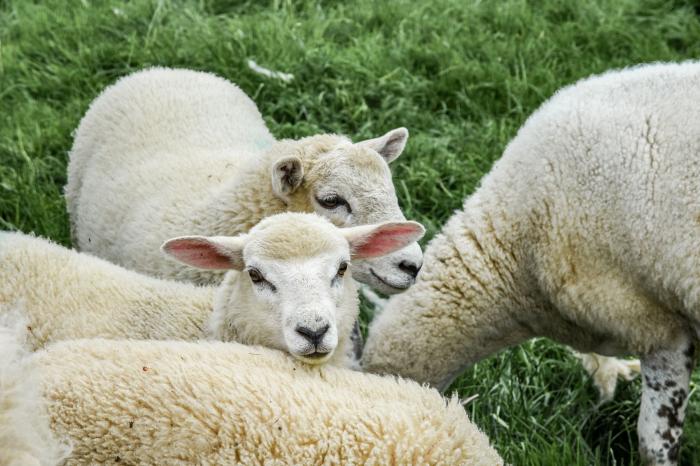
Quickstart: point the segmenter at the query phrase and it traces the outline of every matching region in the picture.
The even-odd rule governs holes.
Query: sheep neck
[[[415,285],[406,292],[391,298],[385,309],[372,325],[363,365],[370,371],[397,372],[443,389],[460,373],[474,363],[506,347],[518,344],[535,335],[536,330],[532,325],[532,309],[536,309],[540,301],[528,270],[524,246],[527,232],[520,229],[492,197],[485,199],[477,193],[466,202],[463,210],[453,216],[426,249],[424,266]]]
[[[485,186],[465,202],[465,210],[454,219],[462,224],[461,230],[455,231],[454,240],[462,258],[467,279],[462,279],[464,298],[463,308],[470,322],[467,341],[480,341],[478,345],[470,344],[470,351],[475,353],[465,359],[469,365],[503,348],[515,345],[534,337],[547,337],[583,351],[599,350],[605,338],[558,310],[545,284],[546,278],[552,276],[551,270],[543,266],[542,259],[557,244],[557,240],[547,240],[546,219],[547,203],[523,186],[505,183],[501,178],[498,183],[486,181]]]
[[[223,235],[232,236],[245,233],[266,217],[283,212],[294,211],[300,212],[309,211],[310,207],[301,202],[304,198],[304,193],[296,193],[292,200],[286,202],[276,196],[272,191],[270,175],[272,160],[267,153],[260,158],[251,160],[249,164],[229,179],[208,198],[204,201],[194,217],[193,226],[207,225],[207,235]]]
[[[536,335],[537,330],[533,325],[533,310],[541,309],[541,298],[535,291],[534,280],[527,267],[527,256],[521,245],[525,244],[525,233],[512,226],[517,224],[504,217],[502,212],[481,204],[478,195],[465,205],[465,213],[456,216],[452,226],[446,230],[445,247],[452,249],[452,259],[456,263],[450,269],[462,275],[456,282],[458,290],[458,299],[453,308],[461,310],[461,332],[469,347],[464,349],[462,361],[469,365],[505,347],[518,344]]]

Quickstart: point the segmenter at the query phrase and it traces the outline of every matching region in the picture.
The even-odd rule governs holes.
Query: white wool
[[[591,77],[559,91],[528,119],[476,191],[452,217],[425,250],[425,264],[413,288],[392,298],[371,326],[362,365],[372,371],[395,373],[443,387],[475,361],[534,336],[546,336],[584,352],[594,351],[609,356],[640,355],[645,379],[643,386],[643,411],[639,426],[642,456],[649,461],[677,462],[679,429],[688,392],[687,382],[693,354],[691,342],[700,332],[700,107],[700,62],[644,65]],[[677,365],[660,364],[670,353]]]
[[[415,286],[391,299],[372,327],[366,350],[370,367],[381,359],[398,369],[412,367],[410,376],[442,385],[467,365],[500,349],[536,335],[548,336],[582,351],[596,350],[606,355],[646,354],[697,327],[700,320],[700,281],[694,279],[700,269],[698,226],[700,219],[700,139],[694,102],[700,101],[700,63],[646,65],[590,78],[561,90],[529,118],[478,188],[429,244],[426,263]],[[430,313],[430,319],[417,318]]]
[[[49,418],[44,408],[40,383],[39,370],[24,345],[26,322],[17,310],[9,310],[0,316],[0,466],[52,466],[60,464],[68,455],[70,450],[66,444],[59,441],[51,431],[49,425]]]
[[[574,351],[574,355],[580,360],[583,367],[591,378],[594,386],[597,390],[600,398],[601,403],[607,402],[613,400],[619,378],[629,381],[633,379],[640,373],[640,363],[638,359],[632,360],[628,360],[604,356],[593,353],[587,353],[585,354]],[[369,302],[373,308],[373,317],[381,313],[388,300],[380,297],[372,290],[363,284],[359,289],[361,293]]]
[[[181,342],[81,340],[57,343],[36,355],[47,407],[55,433],[70,439],[74,446],[68,465],[116,463],[130,464],[396,464],[496,466],[504,463],[483,434],[472,424],[456,398],[445,400],[438,392],[410,381],[366,374],[333,367],[303,365],[279,351],[230,343],[210,342],[191,343]]]
[[[47,240],[19,233],[0,233],[0,312],[6,312],[15,307],[21,310],[27,318],[27,341],[31,349],[40,348],[53,341],[87,337],[153,339],[183,339],[190,340],[202,338],[205,323],[212,312],[212,306],[216,287],[199,287],[189,284],[153,278],[133,272],[98,258],[62,247]]]
[[[401,154],[409,135],[405,128],[395,129],[378,138],[354,143],[340,135],[319,135],[297,140],[274,140],[254,102],[233,83],[211,74],[186,70],[152,68],[124,77],[95,99],[77,129],[70,155],[65,193],[75,247],[144,274],[205,284],[218,283],[223,275],[217,271],[192,269],[164,259],[157,249],[166,239],[186,235],[231,236],[246,232],[265,217],[286,211],[316,212],[340,227],[406,220],[399,208],[388,164]],[[412,285],[416,275],[407,271],[422,264],[421,248],[415,243],[391,255],[357,263],[355,278],[390,294]]]

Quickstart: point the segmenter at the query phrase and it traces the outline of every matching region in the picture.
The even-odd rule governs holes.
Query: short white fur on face
[[[310,177],[313,181],[309,200],[316,212],[339,226],[354,226],[389,221],[404,221],[405,217],[399,208],[390,170],[387,164],[394,161],[402,153],[408,138],[408,131],[404,128],[398,128],[376,138],[352,144],[340,145],[317,161]],[[418,243],[413,243],[395,253],[355,263],[354,278],[387,294],[393,294],[403,291],[413,284],[422,264],[422,252]]]
[[[200,268],[232,269],[223,284],[230,296],[224,296],[222,308],[214,311],[225,313],[212,320],[234,328],[245,341],[283,350],[308,363],[321,364],[332,358],[342,338],[347,341],[358,312],[356,289],[351,277],[349,264],[352,259],[369,259],[389,254],[419,239],[425,229],[415,222],[397,222],[338,229],[328,221],[314,214],[285,213],[269,217],[261,222],[247,234],[236,237],[181,237],[167,241],[163,246],[163,251],[184,263]]]
[[[259,316],[266,315],[258,323],[270,337],[270,343],[278,348],[284,348],[293,355],[311,363],[322,363],[330,359],[338,344],[338,320],[343,318],[342,311],[344,294],[348,292],[345,275],[345,270],[350,259],[349,247],[339,243],[337,248],[310,258],[297,258],[285,261],[280,261],[273,259],[249,258],[244,279],[249,280],[258,305],[262,308]]]

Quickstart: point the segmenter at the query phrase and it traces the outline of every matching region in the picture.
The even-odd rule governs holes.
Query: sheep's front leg
[[[678,462],[680,443],[688,397],[690,376],[694,365],[694,347],[691,339],[682,339],[674,348],[658,351],[640,358],[643,377],[642,386],[642,397],[638,425],[639,447],[642,460],[649,465],[676,465]]]

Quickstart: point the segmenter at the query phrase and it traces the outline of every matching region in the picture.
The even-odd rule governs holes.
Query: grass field
[[[643,62],[700,57],[700,17],[690,1],[633,0],[551,1],[375,1],[371,0],[272,2],[208,0],[172,1],[0,0],[0,228],[34,232],[70,245],[65,206],[61,194],[72,133],[89,103],[105,86],[124,74],[152,65],[180,66],[215,72],[239,84],[257,102],[273,133],[279,137],[298,137],[320,132],[341,132],[358,139],[378,135],[396,126],[407,126],[412,133],[406,152],[393,167],[397,190],[406,215],[427,225],[430,237],[471,192],[527,116],[560,86],[603,70]],[[596,395],[585,374],[566,348],[538,339],[490,358],[460,378],[453,386],[464,397],[480,394],[467,408],[472,419],[487,432],[508,462],[518,465],[608,465],[637,463],[635,428],[640,382],[622,383],[616,401],[597,407]],[[692,397],[682,457],[684,465],[700,464],[700,397]],[[268,68],[294,74],[294,80],[288,83],[254,74],[246,65],[248,58]]]

